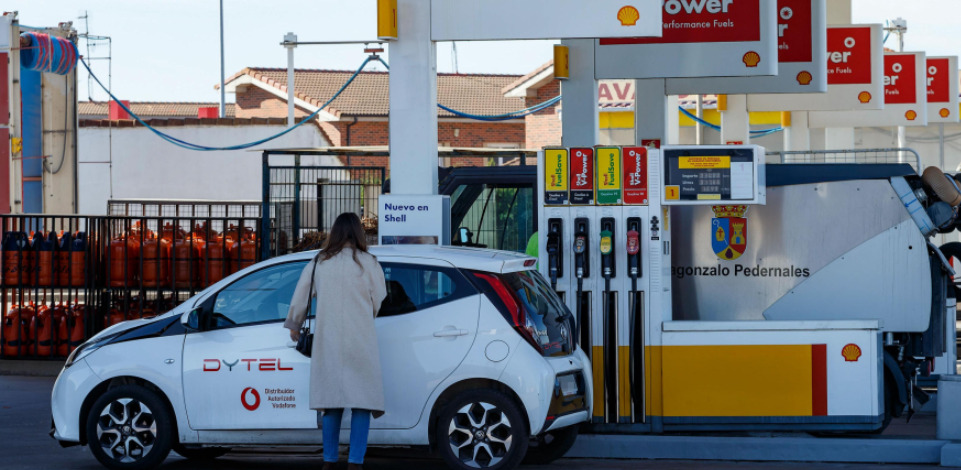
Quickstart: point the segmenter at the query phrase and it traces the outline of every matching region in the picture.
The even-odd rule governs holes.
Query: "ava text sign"
[[[884,109],[871,111],[810,112],[809,117],[809,124],[812,128],[835,127],[888,126],[927,126],[927,113],[926,58],[924,52],[884,53]]]
[[[636,37],[659,37],[661,33],[660,14],[661,0],[554,0],[547,2],[536,0],[431,0],[431,40],[439,41],[581,38]],[[698,0],[709,3],[727,3],[732,0]]]
[[[777,31],[778,75],[769,77],[704,78],[667,79],[666,90],[669,95],[722,93],[727,94],[768,93],[810,93],[825,92],[827,88],[826,43],[826,13],[825,0],[777,0]]]
[[[926,72],[927,78],[927,111],[929,123],[957,123],[959,119],[959,89],[958,56],[945,56],[943,57],[927,57],[927,68]]]
[[[828,27],[826,35],[827,45],[826,54],[827,92],[822,94],[753,94],[748,96],[748,110],[754,111],[875,110],[884,108],[883,91],[884,83],[882,33],[882,25],[841,25]]]
[[[664,0],[662,13],[663,33],[660,38],[626,37],[598,40],[595,49],[595,76],[599,79],[688,78],[712,76],[720,77],[769,76],[778,74],[776,3],[766,0]]]

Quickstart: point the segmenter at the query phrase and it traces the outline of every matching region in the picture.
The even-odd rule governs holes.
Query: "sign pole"
[[[590,147],[598,143],[599,135],[599,120],[597,104],[598,100],[598,83],[594,76],[594,40],[588,39],[570,39],[562,41],[562,45],[569,47],[569,60],[570,78],[561,82],[561,88],[563,99],[562,120],[562,144],[566,147]]]
[[[726,106],[722,107],[719,100],[719,107],[721,118],[721,144],[745,145],[750,143],[750,133],[749,114],[747,110],[747,99],[746,95],[726,95]]]

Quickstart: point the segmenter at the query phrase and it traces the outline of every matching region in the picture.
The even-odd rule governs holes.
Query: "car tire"
[[[199,461],[212,460],[222,456],[232,449],[225,447],[186,447],[179,443],[173,446],[172,450],[185,459]]]
[[[530,441],[525,458],[523,460],[523,465],[547,465],[564,456],[570,449],[576,441],[578,434],[578,426],[569,426],[564,428],[546,432],[534,439]]]
[[[155,392],[139,385],[122,385],[107,390],[92,406],[86,420],[86,432],[89,448],[97,460],[106,467],[113,470],[146,470],[156,468],[168,455],[173,443],[175,422],[165,400]]]
[[[450,468],[457,470],[484,468],[496,470],[509,470],[517,467],[527,452],[529,435],[526,423],[517,404],[507,394],[494,390],[471,390],[460,394],[455,399],[444,406],[439,413],[435,429],[435,441],[439,453]]]

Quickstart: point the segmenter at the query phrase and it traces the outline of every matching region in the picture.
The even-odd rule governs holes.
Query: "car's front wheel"
[[[162,463],[171,449],[174,433],[174,421],[164,400],[155,392],[139,385],[123,385],[110,389],[94,402],[86,421],[88,445],[95,458],[103,465],[113,470],[143,470],[152,469]]]
[[[461,394],[441,410],[435,430],[437,447],[443,459],[453,469],[467,469],[486,468],[500,470],[512,469],[519,465],[527,451],[529,435],[525,422],[518,407],[510,397],[498,391],[492,390],[472,390]]]

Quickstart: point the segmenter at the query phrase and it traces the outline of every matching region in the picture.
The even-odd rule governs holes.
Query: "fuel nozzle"
[[[603,274],[606,278],[612,275],[612,267],[609,259],[613,252],[612,232],[608,230],[603,230],[600,234],[600,252],[602,256]]]
[[[576,257],[575,261],[576,277],[580,279],[584,277],[585,259],[585,255],[587,247],[587,243],[586,234],[582,233],[579,233],[575,235],[573,250]]]
[[[640,275],[640,235],[639,231],[640,227],[640,222],[639,218],[628,218],[627,244],[626,249],[628,257],[629,275],[635,278]]]
[[[559,275],[560,235],[557,231],[552,231],[547,234],[546,249],[548,255],[550,279],[552,288],[556,290],[557,279]]]

